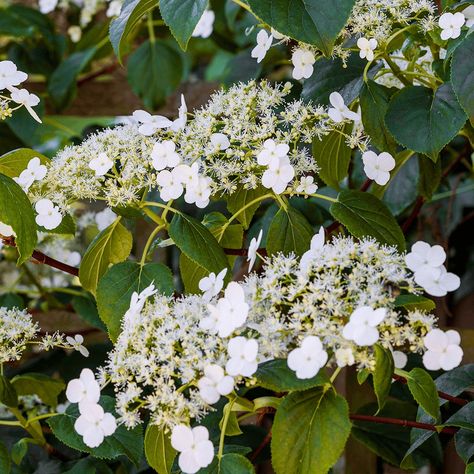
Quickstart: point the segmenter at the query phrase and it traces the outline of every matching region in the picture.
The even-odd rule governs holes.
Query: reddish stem
[[[407,232],[410,228],[415,220],[418,216],[425,201],[423,197],[419,196],[415,202],[415,204],[413,209],[411,213],[407,219],[402,225],[401,227],[404,234],[408,233]]]
[[[250,461],[254,462],[266,446],[271,441],[272,435],[271,430],[265,437],[262,441],[261,443],[250,456]]]

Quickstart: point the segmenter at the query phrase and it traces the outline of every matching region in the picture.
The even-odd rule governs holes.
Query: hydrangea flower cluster
[[[239,188],[254,189],[262,185],[278,193],[300,189],[315,189],[307,181],[317,170],[317,165],[309,150],[313,138],[323,136],[346,121],[355,119],[358,115],[345,110],[337,122],[330,118],[326,109],[297,101],[284,103],[291,89],[291,84],[273,86],[266,82],[252,83],[238,84],[226,91],[222,90],[214,94],[206,106],[194,112],[194,118],[188,121],[184,98],[177,119],[173,121],[161,116],[152,116],[143,110],[135,112],[134,117],[138,124],[122,126],[100,132],[90,137],[80,145],[65,148],[53,159],[44,179],[33,184],[29,191],[33,203],[48,198],[56,210],[66,211],[71,203],[79,199],[105,200],[110,207],[137,204],[144,189],[158,189],[163,200],[175,199],[184,194],[185,201],[205,208],[211,198],[233,193]],[[270,159],[272,153],[280,159]],[[49,182],[47,187],[42,186],[42,182]]]
[[[39,97],[34,94],[30,93],[25,89],[20,89],[16,87],[27,80],[28,74],[18,70],[16,65],[11,60],[0,61],[0,120],[3,120],[11,116],[14,111],[24,106],[32,117],[41,124],[41,120],[33,108],[38,105],[40,101]]]
[[[254,384],[258,363],[275,359],[285,359],[298,378],[312,378],[326,364],[341,367],[354,364],[358,369],[373,370],[375,365],[374,344],[378,343],[395,353],[398,367],[403,365],[404,353],[425,353],[427,367],[432,368],[437,360],[440,367],[455,366],[461,362],[462,352],[452,330],[445,333],[435,328],[436,317],[419,310],[408,310],[397,306],[397,297],[400,293],[417,295],[421,293],[403,255],[394,248],[381,245],[372,239],[365,238],[358,242],[349,237],[335,239],[324,244],[324,230],[314,237],[310,250],[301,258],[279,254],[269,259],[260,274],[251,273],[243,283],[230,282],[222,295],[208,289],[215,283],[218,290],[223,286],[216,276],[202,280],[204,295],[189,295],[175,299],[158,295],[152,286],[135,296],[122,324],[122,331],[101,374],[103,382],[111,382],[116,389],[117,410],[123,423],[131,427],[141,422],[140,411],[146,408],[151,414],[152,423],[171,429],[201,419],[221,397],[229,394],[241,383]],[[445,344],[437,348],[433,341],[436,337],[445,340]]]

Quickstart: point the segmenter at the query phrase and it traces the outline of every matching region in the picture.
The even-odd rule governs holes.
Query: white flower
[[[189,204],[195,204],[199,208],[205,208],[209,203],[212,190],[210,186],[212,181],[209,177],[205,176],[199,176],[197,181],[187,185],[186,189],[186,193],[184,199]]]
[[[300,183],[296,189],[296,192],[299,193],[308,195],[316,193],[318,187],[314,182],[314,177],[312,176],[307,176],[300,179]]]
[[[340,348],[335,351],[336,364],[337,362],[338,367],[342,367],[349,366],[353,365],[355,362],[355,360],[353,352],[351,348]]]
[[[313,378],[326,363],[328,358],[328,354],[323,348],[323,346],[319,338],[315,336],[306,336],[302,342],[300,347],[293,350],[288,354],[287,364],[290,369],[296,372],[297,378],[302,379]]]
[[[368,178],[374,180],[377,184],[382,185],[387,184],[390,178],[390,172],[395,166],[395,161],[391,154],[383,152],[378,155],[372,151],[363,152],[362,158],[364,166],[364,171]]]
[[[29,162],[26,169],[22,171],[19,177],[13,179],[23,188],[26,192],[32,184],[36,181],[40,181],[46,176],[47,172],[46,166],[42,165],[40,159],[37,157],[33,157]]]
[[[212,443],[209,439],[209,433],[206,427],[202,426],[198,426],[192,429],[184,425],[178,425],[173,428],[171,439],[171,443],[173,448],[180,453],[178,461],[179,466],[183,473],[188,474],[194,474],[202,468],[207,467],[212,461],[214,457],[214,448]]]
[[[39,0],[39,8],[41,13],[46,14],[50,13],[51,12],[56,8],[58,1],[59,0]]]
[[[111,225],[115,220],[117,216],[111,209],[107,207],[102,211],[96,213],[95,218],[94,218],[97,225],[98,230],[101,231],[105,229]]]
[[[213,27],[215,19],[215,15],[214,11],[210,10],[205,10],[203,14],[197,24],[192,34],[193,37],[198,37],[207,38],[211,35],[213,31]]]
[[[408,358],[406,354],[400,351],[393,351],[392,354],[395,368],[402,369],[405,367],[408,361]]]
[[[271,139],[267,139],[263,145],[263,149],[258,153],[257,157],[257,161],[259,165],[265,166],[269,166],[273,164],[278,164],[280,158],[284,158],[287,157],[290,148],[287,144],[283,143],[277,143]]]
[[[208,277],[202,278],[199,283],[199,288],[203,293],[203,298],[205,301],[209,301],[215,296],[219,294],[223,287],[224,283],[224,279],[227,273],[228,268],[224,268],[217,276],[214,272],[210,273]]]
[[[269,34],[263,29],[258,32],[257,37],[257,45],[253,49],[251,53],[251,58],[256,58],[259,64],[265,57],[267,52],[270,48],[273,40],[273,36]]]
[[[18,71],[17,67],[12,61],[6,60],[4,61],[0,61],[0,90],[9,89],[13,87],[18,85],[26,80],[28,76],[27,74],[21,71]]]
[[[183,194],[184,188],[176,172],[176,168],[171,171],[165,170],[159,172],[156,179],[159,186],[161,186],[160,193],[161,199],[166,202],[170,200],[179,198]]]
[[[133,117],[137,122],[141,123],[138,129],[139,133],[146,136],[150,136],[154,134],[158,129],[168,128],[172,126],[173,122],[167,118],[159,115],[153,116],[149,113],[143,110],[138,110],[133,113]]]
[[[249,263],[248,271],[250,272],[252,269],[254,265],[256,260],[257,252],[261,243],[262,238],[263,234],[263,229],[261,229],[256,239],[255,237],[251,239],[249,247],[247,256],[247,260]]]
[[[200,327],[213,332],[217,332],[220,337],[228,337],[236,329],[242,326],[246,321],[250,305],[246,304],[244,291],[241,285],[236,282],[230,282],[225,291],[223,298],[220,298],[216,305],[207,304],[210,315],[202,319],[200,323]]]
[[[365,58],[369,61],[372,61],[374,58],[374,51],[377,47],[378,43],[376,39],[373,38],[369,40],[363,37],[358,39],[357,45],[360,50],[359,55],[362,59]]]
[[[442,265],[441,267],[428,269],[426,268],[415,273],[415,282],[423,288],[430,295],[440,297],[444,296],[449,292],[457,290],[460,285],[460,278],[456,275],[447,271]]]
[[[226,376],[224,371],[219,365],[212,364],[205,367],[204,372],[205,376],[198,381],[198,386],[200,393],[200,395],[207,404],[215,404],[221,397],[230,394],[234,387],[234,379],[230,376]]]
[[[191,166],[183,164],[177,166],[173,171],[176,177],[179,181],[181,183],[188,187],[188,186],[192,186],[197,185],[199,178],[199,164],[196,162],[191,165]]]
[[[461,33],[461,28],[465,23],[466,19],[462,12],[451,13],[449,12],[443,14],[439,19],[439,25],[442,30],[440,36],[442,40],[454,39],[459,37]]]
[[[463,351],[460,346],[461,339],[459,333],[454,330],[449,330],[445,332],[439,329],[432,329],[423,339],[423,341],[427,349],[428,349],[423,356],[423,365],[429,370],[438,370],[442,369],[446,371],[451,370],[460,365],[463,355]]]
[[[375,310],[369,306],[362,306],[353,312],[348,323],[344,327],[343,332],[343,336],[345,339],[354,341],[358,346],[367,346],[375,344],[379,338],[379,333],[376,327],[383,321],[386,315],[386,308],[379,308]]]
[[[328,114],[331,119],[336,123],[342,122],[346,119],[355,121],[360,119],[360,117],[357,113],[353,112],[345,105],[343,97],[337,92],[332,92],[329,97],[329,101],[333,107],[328,109]]]
[[[129,327],[136,323],[137,318],[139,317],[142,310],[148,298],[156,294],[158,292],[155,288],[154,283],[152,283],[139,293],[133,292],[128,310],[126,312],[123,317],[123,324],[125,327]]]
[[[121,0],[112,0],[109,4],[108,8],[106,12],[106,16],[109,18],[118,16],[120,15],[123,3]]]
[[[35,209],[38,214],[35,219],[37,224],[45,228],[45,229],[52,230],[58,227],[62,221],[62,216],[60,212],[58,207],[54,205],[52,201],[48,199],[40,199],[35,205]]]
[[[256,372],[258,364],[256,360],[258,353],[258,342],[254,339],[248,339],[242,336],[238,336],[231,339],[228,344],[228,351],[230,358],[226,365],[226,370],[229,375],[234,376],[240,375],[246,377],[252,376]]]
[[[153,167],[158,171],[160,171],[168,167],[173,168],[179,164],[180,160],[179,154],[175,151],[176,147],[175,142],[168,140],[163,141],[155,143],[151,154]]]
[[[304,78],[307,79],[311,77],[313,73],[314,69],[314,64],[316,61],[313,52],[303,49],[296,49],[292,55],[292,62],[294,66],[293,72],[292,74],[294,79],[299,80]]]
[[[312,261],[313,261],[319,250],[323,248],[325,243],[325,232],[324,227],[321,226],[319,232],[313,236],[311,242],[309,250],[302,255],[300,262],[300,269],[303,271],[307,271],[309,268]]]
[[[82,30],[79,26],[75,25],[76,26],[70,26],[67,31],[68,34],[70,38],[73,43],[78,43],[80,40],[82,36]]]
[[[92,159],[89,163],[89,168],[95,171],[95,176],[99,177],[100,176],[104,176],[113,166],[113,161],[108,158],[107,154],[102,152],[96,157]]]
[[[114,417],[111,413],[105,413],[101,405],[88,403],[80,407],[81,414],[75,422],[74,427],[75,431],[83,437],[83,441],[88,447],[93,448],[97,447],[103,442],[105,437],[113,434],[117,427],[116,421]]]
[[[84,357],[88,357],[89,356],[89,352],[87,348],[83,345],[84,339],[82,335],[78,334],[73,337],[69,336],[66,337],[66,341],[71,345],[73,349],[79,351]]]
[[[78,379],[73,379],[68,383],[66,391],[66,396],[69,402],[74,403],[78,403],[79,405],[86,404],[97,404],[100,398],[100,387],[96,379],[92,370],[86,368],[82,370]]]
[[[32,107],[38,105],[40,101],[39,97],[34,94],[30,93],[25,89],[20,89],[12,88],[11,97],[12,100],[17,103],[25,106],[25,107],[29,113],[37,122],[42,123],[41,119],[39,117]]]
[[[288,157],[283,157],[278,159],[278,162],[274,162],[270,163],[268,169],[264,173],[262,177],[262,183],[265,188],[271,188],[275,194],[279,194],[283,193],[295,175],[295,171],[290,162]]]
[[[230,146],[230,142],[228,136],[222,133],[213,133],[210,138],[211,143],[214,149],[221,151],[227,150]]]
[[[462,11],[462,13],[465,17],[466,21],[465,26],[469,28],[471,28],[474,24],[474,5],[470,5]]]
[[[184,129],[186,125],[187,121],[187,106],[185,100],[185,98],[183,94],[181,94],[181,104],[178,110],[178,118],[173,121],[170,127],[170,129],[174,132],[179,132],[179,131]]]
[[[411,250],[412,251],[405,256],[405,261],[408,268],[414,272],[423,271],[427,270],[428,272],[434,268],[437,268],[443,265],[446,259],[446,254],[443,248],[439,245],[430,246],[429,244],[423,241],[419,241],[412,245]]]
[[[2,222],[0,222],[0,235],[4,237],[16,237],[16,235],[11,226],[6,224]]]

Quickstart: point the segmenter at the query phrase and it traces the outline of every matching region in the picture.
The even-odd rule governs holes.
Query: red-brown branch
[[[256,459],[271,440],[272,436],[271,430],[265,437],[260,444],[251,455],[250,457],[250,461],[254,462]]]
[[[408,232],[408,231],[411,227],[413,223],[418,216],[425,201],[425,199],[421,196],[420,196],[416,199],[414,207],[411,213],[404,223],[403,223],[401,227],[404,234]]]

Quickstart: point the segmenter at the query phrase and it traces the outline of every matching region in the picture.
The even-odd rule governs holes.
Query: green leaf
[[[314,137],[312,145],[312,153],[320,169],[318,174],[326,184],[338,190],[340,189],[339,182],[347,176],[352,153],[351,148],[346,143],[346,137],[339,131],[334,131],[320,138]],[[353,124],[346,124],[344,128],[343,132],[350,135]]]
[[[110,264],[119,263],[126,259],[129,255],[131,251],[133,240],[131,233],[120,223],[121,219],[119,216],[112,224],[97,235],[92,242],[85,253],[80,266],[79,277],[83,288],[95,294],[99,280],[106,272]]]
[[[30,202],[27,196],[19,185],[12,179],[0,173],[0,222],[11,226],[16,234],[15,242],[19,253],[18,264],[19,265],[25,262],[30,258],[37,243],[36,225],[34,212]]]
[[[131,33],[135,27],[142,19],[145,14],[158,5],[158,0],[126,0],[121,9],[119,17],[112,21],[110,27],[110,40],[116,55],[121,64],[123,54]]]
[[[327,56],[331,54],[335,41],[345,24],[356,0],[248,0],[248,4],[256,15],[279,32],[292,38],[316,46]]]
[[[283,400],[276,413],[272,431],[272,464],[277,474],[326,474],[331,467],[337,462],[342,453],[351,430],[347,401],[332,391],[319,388],[307,391],[291,393]]]
[[[223,250],[216,239],[206,227],[193,217],[182,214],[175,214],[170,224],[169,231],[169,235],[182,252],[191,260],[209,273],[213,272],[217,274],[223,269],[230,266]]]
[[[371,194],[358,191],[343,190],[338,196],[338,201],[332,204],[330,208],[331,214],[348,229],[351,234],[358,238],[366,236],[372,236],[381,243],[397,246],[400,251],[405,250],[405,241],[403,233],[395,219],[385,205],[381,201]]]
[[[71,304],[75,312],[85,321],[89,324],[101,330],[106,331],[107,329],[101,319],[100,319],[95,301],[89,296],[74,296],[71,301]]]
[[[320,371],[317,375],[309,379],[301,379],[297,378],[295,372],[288,367],[286,359],[274,359],[260,364],[255,375],[257,379],[257,384],[262,387],[276,392],[299,391],[306,390],[329,383],[329,379],[327,375],[324,371]]]
[[[373,376],[374,390],[377,398],[379,411],[383,408],[388,398],[392,383],[392,378],[394,371],[394,363],[392,355],[389,350],[384,348],[379,344],[374,345],[375,353],[375,369]]]
[[[0,374],[0,402],[8,407],[16,407],[18,404],[18,397],[14,387],[6,377]]]
[[[453,426],[463,428],[474,432],[474,402],[470,402],[465,405],[453,415],[444,422],[442,426]]]
[[[22,171],[26,169],[31,159],[36,157],[40,159],[41,164],[48,165],[50,161],[47,157],[33,150],[25,148],[21,148],[8,152],[0,157],[0,173],[12,178],[18,177]]]
[[[11,383],[18,395],[32,395],[36,394],[45,404],[51,407],[56,407],[58,402],[58,397],[65,387],[65,383],[61,380],[51,378],[43,374],[38,373],[28,373],[15,376],[11,381]]]
[[[474,463],[471,463],[467,465],[466,466],[465,474],[474,474]]]
[[[243,448],[238,446],[226,445],[224,449],[224,454],[219,463],[219,459],[215,457],[211,465],[200,470],[198,474],[255,474],[255,470],[251,462],[247,458],[240,454],[234,452],[226,453],[226,450],[230,448]]]
[[[418,157],[419,171],[419,178],[417,188],[418,193],[423,197],[429,200],[431,200],[433,193],[437,190],[441,180],[442,172],[441,160],[434,162],[426,156],[421,155]]]
[[[237,215],[237,220],[243,225],[244,229],[248,229],[251,223],[253,217],[261,202],[261,201],[251,204],[255,200],[265,195],[268,192],[261,186],[254,189],[250,189],[248,190],[241,187],[236,191],[227,197],[227,207],[230,213],[235,214],[245,207],[245,209]]]
[[[129,430],[123,425],[118,426],[114,434],[105,438],[102,444],[96,448],[90,448],[83,443],[82,437],[74,430],[74,424],[79,416],[78,406],[75,404],[68,407],[65,414],[54,416],[47,421],[55,436],[64,444],[75,450],[88,453],[100,459],[114,459],[122,455],[126,456],[137,466],[139,465],[143,451],[143,438],[141,426]],[[115,400],[107,396],[102,396],[99,403],[103,407],[105,412],[114,413],[114,408]]]
[[[5,474],[10,474],[11,470],[11,463],[10,456],[8,450],[5,445],[1,442],[0,443],[0,472],[4,473]]]
[[[407,385],[412,395],[418,404],[430,415],[435,419],[439,419],[440,415],[440,405],[436,386],[430,375],[424,370],[420,368],[413,368],[407,376]]]
[[[11,455],[12,459],[16,465],[20,465],[20,464],[27,453],[28,449],[28,444],[34,442],[34,440],[30,438],[23,438],[14,443],[11,449]]]
[[[156,425],[149,424],[145,433],[144,446],[146,459],[149,465],[159,474],[170,474],[172,466],[177,453],[171,445],[171,441],[169,435],[164,432],[164,430]]]
[[[0,307],[10,309],[14,308],[23,309],[25,308],[25,304],[23,298],[19,295],[12,292],[7,292],[9,293],[4,293],[0,295]]]
[[[227,417],[227,422],[225,432],[225,436],[237,436],[243,433],[240,427],[237,419],[237,415],[235,411],[233,411],[233,406],[231,402],[228,402],[223,409],[223,415],[219,423],[219,429],[222,431],[224,419]]]
[[[183,50],[186,50],[188,43],[197,24],[208,6],[209,0],[161,0],[159,5],[163,19],[170,29],[173,35]]]
[[[451,66],[451,80],[453,88],[461,106],[467,114],[471,122],[474,123],[474,36],[471,31],[456,49],[453,55]]]
[[[366,59],[361,59],[358,54],[351,54],[347,60],[345,65],[340,58],[320,59],[315,63],[315,70],[312,76],[304,82],[302,96],[305,101],[310,101],[315,104],[325,105],[329,105],[329,97],[332,92],[339,92],[342,96],[346,104],[350,104],[357,98],[364,83],[363,78],[363,73],[367,63]],[[370,78],[378,68],[374,66],[368,73]]]
[[[445,83],[433,93],[432,89],[420,86],[413,86],[404,88],[394,95],[390,103],[385,119],[386,126],[397,142],[414,151],[428,155],[435,162],[441,149],[454,138],[466,121],[466,115],[457,100],[450,83]]]
[[[127,65],[127,76],[132,89],[143,101],[146,106],[153,109],[163,104],[166,98],[174,92],[181,82],[184,71],[183,61],[181,55],[166,42],[163,40],[157,40],[154,42],[146,41],[139,46],[129,57]],[[149,87],[151,82],[154,87]]]
[[[94,458],[91,455],[80,460],[70,469],[64,472],[64,474],[113,474],[112,470],[109,468],[105,462]]]
[[[170,269],[164,265],[159,263],[149,263],[142,266],[138,263],[134,262],[124,262],[112,266],[99,281],[97,288],[97,305],[100,317],[107,327],[111,340],[115,341],[120,333],[122,320],[123,316],[130,306],[130,302],[133,292],[140,292],[153,283],[160,293],[166,295],[172,295],[174,291],[173,276]]]
[[[391,152],[393,154],[396,150],[396,142],[386,128],[384,119],[389,106],[390,99],[394,92],[394,89],[390,89],[375,82],[370,79],[362,88],[360,96],[360,103],[362,114],[362,121],[365,131],[369,136],[373,144],[381,151]]]
[[[270,255],[280,252],[287,254],[292,252],[299,256],[309,249],[312,238],[314,234],[312,227],[301,212],[289,205],[285,208],[281,207],[272,220],[268,231],[267,242],[267,250]]]
[[[456,451],[466,464],[468,463],[474,455],[474,431],[464,429],[460,429],[455,435],[455,443]]]
[[[436,308],[436,304],[432,300],[420,295],[407,294],[397,296],[395,303],[395,307],[403,307],[409,311],[413,311],[417,310],[424,311],[428,313],[432,311]]]

